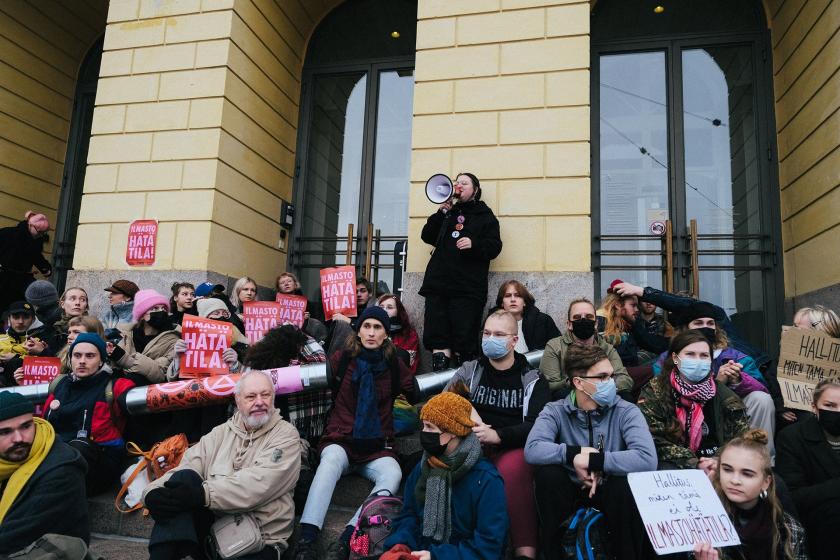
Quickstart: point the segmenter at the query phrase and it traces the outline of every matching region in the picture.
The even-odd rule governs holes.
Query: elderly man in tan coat
[[[232,542],[222,537],[217,543],[211,539],[221,537],[216,529],[221,524],[233,519],[237,532],[247,540],[254,536],[257,543],[235,556],[239,559],[256,560],[278,560],[287,547],[293,528],[294,511],[293,494],[300,468],[301,443],[296,429],[282,418],[274,406],[274,386],[271,377],[263,371],[254,370],[246,373],[238,381],[235,392],[237,411],[226,423],[218,426],[187,451],[180,465],[153,483],[145,490],[143,501],[156,522],[149,543],[150,560],[183,558],[188,555],[194,558],[205,558],[205,545],[209,540],[219,550]]]

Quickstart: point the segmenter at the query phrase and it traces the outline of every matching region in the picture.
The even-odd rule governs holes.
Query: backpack
[[[87,544],[81,538],[57,534],[49,533],[44,535],[22,550],[3,557],[11,559],[24,560],[105,560],[100,556],[89,551]]]
[[[385,552],[384,542],[391,532],[393,525],[393,520],[402,510],[403,503],[401,498],[392,495],[389,490],[383,489],[369,496],[361,506],[360,514],[350,540],[350,553],[349,560],[371,560],[376,559]]]
[[[569,518],[560,527],[557,534],[560,546],[555,547],[555,558],[566,560],[612,560],[613,556],[610,551],[608,530],[603,512],[591,507],[587,508],[581,507]]]

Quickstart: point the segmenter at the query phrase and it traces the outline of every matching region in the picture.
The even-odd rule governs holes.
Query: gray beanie
[[[59,298],[56,288],[53,284],[45,280],[36,280],[28,286],[25,292],[25,297],[28,302],[37,308],[49,306],[57,303]]]

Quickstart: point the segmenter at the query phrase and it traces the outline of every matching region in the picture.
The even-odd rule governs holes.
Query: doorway
[[[350,264],[375,284],[376,292],[398,292],[408,230],[408,204],[414,76],[414,49],[416,33],[416,1],[357,0],[342,4],[319,25],[311,39],[304,70],[295,183],[295,202],[300,218],[296,220],[289,262],[298,275],[305,293],[311,299],[319,299],[319,268]]]
[[[769,350],[777,347],[782,314],[783,282],[779,253],[780,225],[768,36],[759,2],[669,3],[670,17],[661,19],[646,3],[604,1],[593,19],[593,175],[593,265],[602,295],[615,277],[644,286],[688,293],[721,306],[750,343]],[[634,19],[638,24],[622,33]]]

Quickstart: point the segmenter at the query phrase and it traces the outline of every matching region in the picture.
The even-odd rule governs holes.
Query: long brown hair
[[[344,351],[352,358],[354,358],[360,354],[363,348],[361,340],[358,336],[349,336],[344,346]],[[381,347],[386,360],[391,360],[396,353],[395,345],[393,343],[390,338],[386,338]]]
[[[783,553],[786,560],[794,560],[794,555],[791,544],[790,529],[784,521],[784,516],[781,504],[776,492],[775,478],[771,466],[771,457],[767,447],[768,435],[766,431],[759,429],[751,429],[741,436],[732,439],[720,448],[718,454],[718,465],[712,477],[712,483],[725,509],[731,518],[733,514],[734,507],[726,496],[720,484],[720,460],[727,449],[736,448],[746,449],[755,453],[760,457],[762,465],[761,469],[764,476],[769,478],[770,482],[767,492],[767,500],[771,510],[772,529],[772,551],[777,552],[783,539],[779,527],[785,532]]]
[[[397,310],[397,319],[399,320],[401,327],[398,333],[409,333],[413,329],[407,312],[399,297],[395,294],[387,293],[380,296],[377,300],[377,305],[380,305],[389,299],[394,299]]]
[[[671,372],[676,368],[673,359],[673,355],[677,354],[688,345],[699,342],[707,344],[712,352],[711,344],[700,331],[691,329],[677,334],[671,341],[666,359],[659,374],[649,383],[654,384],[665,406],[671,415],[665,429],[668,435],[675,441],[681,441],[684,436],[684,431],[676,415],[676,405],[670,380]]]
[[[526,286],[517,280],[513,279],[505,282],[500,286],[496,300],[496,306],[502,308],[505,294],[510,286],[514,288],[519,296],[523,299],[525,304],[524,307],[529,307],[535,305],[535,299]]]

